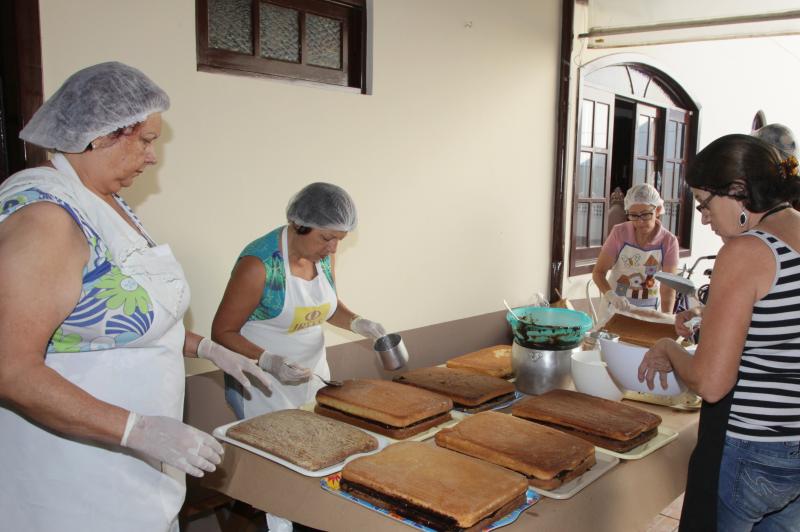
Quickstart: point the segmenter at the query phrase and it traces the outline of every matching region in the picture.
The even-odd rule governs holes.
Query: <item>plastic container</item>
[[[506,319],[511,327],[516,342],[523,347],[560,350],[580,343],[583,339],[584,334],[593,327],[591,317],[586,313],[570,309],[546,307],[530,306],[528,307],[514,308],[514,314],[507,312]],[[513,314],[519,316],[519,321]]]
[[[583,393],[615,401],[622,400],[623,393],[610,376],[605,363],[602,359],[600,351],[596,350],[574,352],[571,357],[571,375],[576,390]]]

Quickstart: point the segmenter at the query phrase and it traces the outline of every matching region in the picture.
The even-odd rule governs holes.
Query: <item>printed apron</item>
[[[660,269],[663,257],[662,249],[644,250],[626,242],[621,249],[616,262],[611,270],[610,285],[615,294],[626,297],[631,304],[640,307],[650,307],[658,309],[659,299],[659,285],[654,276]]]
[[[310,281],[292,275],[288,259],[288,245],[287,230],[285,227],[282,234],[282,253],[286,275],[285,300],[281,313],[273,319],[246,322],[240,332],[245,338],[271,352],[286,357],[286,362],[309,368],[324,379],[330,379],[330,371],[325,354],[324,335],[321,325],[333,315],[337,306],[337,296],[319,263],[315,264],[317,275]],[[325,385],[313,376],[309,381],[295,385],[281,384],[272,374],[266,373],[272,394],[265,394],[260,386],[254,385],[250,390],[243,393],[243,405],[246,418],[272,411],[295,408],[314,400],[316,392]]]
[[[4,477],[0,485],[0,511],[4,529],[20,531],[107,532],[178,532],[177,515],[185,497],[185,475],[174,469],[115,445],[109,446],[66,438],[29,421],[12,410],[0,407],[0,468]],[[82,206],[108,246],[122,272],[147,290],[153,303],[154,321],[146,334],[128,347],[107,348],[107,338],[98,338],[90,351],[46,354],[45,364],[66,379],[100,400],[146,415],[160,415],[182,420],[185,378],[182,352],[185,334],[182,318],[189,304],[189,291],[182,268],[167,245],[152,247],[109,206],[85,189],[77,192]],[[57,154],[53,161],[62,173],[77,177],[64,157]],[[13,489],[15,493],[4,493],[3,489]]]

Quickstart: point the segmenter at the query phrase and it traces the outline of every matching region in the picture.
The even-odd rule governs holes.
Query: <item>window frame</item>
[[[672,77],[646,57],[638,54],[614,54],[596,60],[579,69],[579,77],[573,146],[574,151],[572,180],[571,217],[570,254],[568,276],[590,274],[602,247],[577,248],[576,243],[575,222],[577,215],[577,205],[580,200],[577,195],[577,183],[580,164],[583,106],[587,91],[597,90],[609,92],[616,101],[623,100],[638,104],[658,108],[661,117],[656,129],[656,176],[662,175],[664,162],[664,132],[668,116],[675,111],[687,114],[683,148],[685,156],[681,177],[685,177],[685,169],[690,163],[697,150],[696,140],[699,123],[699,106]],[[682,106],[677,108],[642,96],[620,92],[619,87],[603,87],[588,81],[587,77],[598,70],[611,66],[630,67],[644,72],[652,79],[657,80],[672,93],[668,94]],[[684,258],[691,254],[691,231],[693,220],[692,198],[690,190],[684,181],[679,193],[680,205],[677,236],[680,243],[679,255]],[[606,227],[608,223],[611,190],[608,182],[606,189],[603,239],[604,243],[610,228]],[[610,168],[613,163],[613,138],[609,138],[611,159],[608,164]],[[657,177],[655,185],[661,191],[662,180]]]
[[[208,0],[196,0],[196,31],[197,71],[227,73],[287,80],[296,82],[337,86],[343,89],[366,93],[366,56],[367,12],[366,0],[251,0],[251,42],[253,52],[249,54],[209,47]],[[300,39],[300,63],[260,57],[260,9],[262,4],[269,4],[298,11],[300,15],[299,27]],[[342,39],[341,69],[313,65],[306,62],[306,39],[305,22],[307,13],[337,20],[341,23]]]

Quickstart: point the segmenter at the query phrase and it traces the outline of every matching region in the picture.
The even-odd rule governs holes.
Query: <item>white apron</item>
[[[0,504],[1,528],[8,531],[119,532],[158,532],[178,530],[177,515],[185,495],[185,476],[171,468],[168,473],[162,472],[162,464],[133,454],[127,449],[68,439],[44,429],[0,405]],[[73,353],[47,353],[45,364],[79,387],[100,400],[147,415],[160,415],[182,420],[185,375],[182,352],[185,334],[182,318],[188,306],[189,294],[183,271],[167,245],[148,248],[146,241],[107,205],[78,184],[65,182],[70,202],[75,201],[106,243],[121,271],[147,289],[153,303],[154,321],[147,335],[129,347],[105,349],[105,338],[97,338],[94,351]],[[60,173],[78,179],[64,157],[57,155],[54,161]],[[54,173],[50,170],[41,184],[44,189]]]
[[[315,265],[317,276],[309,281],[292,275],[288,259],[287,229],[284,228],[281,239],[286,281],[284,306],[280,314],[272,319],[247,322],[241,329],[241,334],[250,341],[272,353],[286,357],[287,361],[309,369],[326,379],[330,378],[330,371],[325,354],[324,335],[321,325],[333,315],[337,306],[337,296],[318,261]],[[273,411],[298,407],[314,400],[317,391],[325,385],[314,376],[307,382],[296,385],[284,385],[267,372],[266,376],[270,383],[271,395],[266,395],[259,386],[243,393],[243,405],[245,418]]]
[[[659,282],[653,277],[661,268],[663,258],[662,249],[644,250],[633,245],[625,243],[620,251],[618,258],[611,271],[610,280],[611,289],[618,295],[626,297],[631,304],[638,307],[650,307],[658,309],[659,301]]]

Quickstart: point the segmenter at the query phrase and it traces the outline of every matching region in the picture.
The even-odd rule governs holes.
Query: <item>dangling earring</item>
[[[740,213],[739,218],[739,226],[744,228],[748,221],[748,217],[747,214],[744,210]]]

